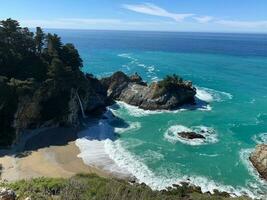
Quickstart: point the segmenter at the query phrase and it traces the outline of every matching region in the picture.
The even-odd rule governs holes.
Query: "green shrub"
[[[50,199],[71,200],[147,200],[190,200],[188,199],[197,200],[233,200],[231,199],[240,200],[247,200],[250,199],[245,197],[235,198],[230,198],[228,194],[217,192],[213,195],[207,193],[203,194],[198,187],[195,187],[184,184],[181,186],[176,185],[172,188],[162,191],[154,191],[144,184],[130,184],[125,181],[112,178],[105,178],[92,174],[80,174],[68,179],[46,178],[39,178],[25,181],[20,181],[4,185],[15,190],[19,197],[18,200],[23,200],[27,197],[30,197],[34,200]]]

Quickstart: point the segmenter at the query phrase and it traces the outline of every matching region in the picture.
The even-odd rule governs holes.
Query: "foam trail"
[[[137,130],[141,128],[141,123],[139,122],[129,122],[128,121],[129,125],[128,127],[115,127],[115,132],[120,134],[125,132]]]
[[[123,67],[126,67],[129,72],[130,70],[130,69],[129,65],[138,66],[136,67],[141,67],[146,71],[147,77],[150,77],[150,80],[153,81],[158,80],[158,76],[157,78],[155,71],[155,66],[153,65],[147,65],[143,63],[139,62],[139,60],[131,56],[131,53],[121,53],[123,54],[118,54],[119,57],[121,57],[129,59],[130,61],[127,65],[123,65]],[[157,71],[159,71],[158,69]]]
[[[213,99],[212,95],[205,90],[202,90],[197,88],[196,95],[197,98],[206,102],[212,102],[213,100]]]
[[[219,91],[213,89],[202,87],[196,87],[196,98],[200,99],[201,100],[209,103],[213,101],[219,102],[232,99],[233,97],[230,93]]]
[[[257,144],[263,144],[267,143],[267,133],[261,133],[261,134],[253,136],[252,140],[253,139]]]

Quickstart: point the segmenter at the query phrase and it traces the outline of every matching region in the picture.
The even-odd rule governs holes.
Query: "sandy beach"
[[[92,166],[88,166],[84,164],[81,158],[76,156],[80,153],[78,148],[75,144],[75,140],[77,137],[77,131],[70,128],[54,128],[45,130],[31,137],[24,142],[24,144],[18,144],[23,146],[19,152],[15,152],[14,149],[5,152],[1,152],[0,163],[2,166],[1,181],[13,181],[38,177],[61,177],[65,178],[70,177],[78,173],[95,173],[101,176],[110,176],[110,175]]]

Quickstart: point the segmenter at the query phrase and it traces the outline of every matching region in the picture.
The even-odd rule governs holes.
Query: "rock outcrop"
[[[194,139],[204,139],[206,138],[202,135],[194,132],[178,132],[177,134],[181,137],[187,139],[191,139],[189,140]]]
[[[267,145],[265,144],[259,144],[261,145],[257,145],[255,150],[252,152],[249,158],[253,165],[256,169],[260,175],[260,176],[266,180],[267,180]]]
[[[14,200],[16,199],[16,195],[14,191],[6,188],[0,188],[0,200]]]
[[[128,76],[122,72],[115,72],[112,76],[102,79],[101,82],[105,87],[107,91],[108,96],[112,99],[122,101],[131,105],[137,106],[140,108],[147,110],[155,110],[162,109],[169,110],[178,108],[180,106],[187,104],[194,104],[194,97],[196,93],[196,89],[193,87],[191,82],[181,81],[177,79],[163,80],[158,82],[154,82],[148,85],[143,81],[141,77],[136,74],[132,76]]]

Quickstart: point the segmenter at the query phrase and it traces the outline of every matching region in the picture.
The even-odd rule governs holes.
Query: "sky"
[[[78,29],[111,30],[135,30],[158,31],[181,31],[204,32],[246,32],[267,33],[267,0],[149,0],[81,0],[0,0],[0,19],[12,18],[18,20],[22,26],[32,27],[40,26],[44,28]]]

